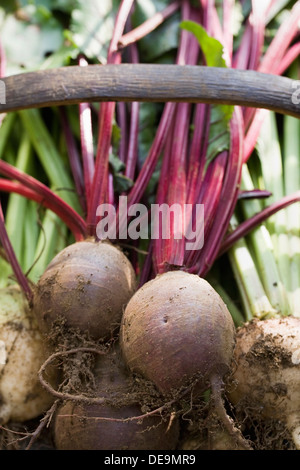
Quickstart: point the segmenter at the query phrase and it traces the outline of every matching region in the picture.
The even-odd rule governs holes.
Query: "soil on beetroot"
[[[153,384],[137,374],[128,376],[128,387],[129,393],[108,392],[106,404],[115,410],[138,403],[141,411],[136,415],[146,415],[156,409],[160,410],[161,422],[176,418],[180,424],[180,433],[178,430],[178,442],[176,447],[180,449],[191,450],[215,448],[224,448],[224,442],[217,444],[214,435],[219,433],[220,423],[211,412],[209,395],[205,398],[193,395],[193,387],[187,393],[182,395],[183,390],[177,390],[167,398],[162,396]],[[58,401],[56,410],[61,408],[65,414],[72,413],[76,414],[81,407],[80,397],[84,396],[93,399],[97,397],[97,386],[94,372],[95,364],[97,364],[97,355],[82,350],[86,348],[95,348],[101,353],[105,354],[117,344],[117,338],[105,344],[96,342],[78,330],[70,329],[62,319],[58,319],[47,337],[47,341],[52,349],[54,355],[61,354],[55,362],[56,366],[59,370],[61,379],[58,389],[61,394],[71,394],[75,397],[72,402],[62,399]],[[56,450],[53,429],[55,413],[48,417],[51,426],[44,426],[39,433],[35,435],[43,417],[38,418],[27,423],[11,423],[1,434],[1,448],[7,450],[25,450],[29,444],[31,450]],[[86,425],[93,415],[96,418],[102,415],[94,408],[91,413],[87,412],[80,417],[80,424]],[[229,439],[231,448],[236,448],[236,444]],[[152,422],[153,433],[158,424]],[[78,352],[70,355],[65,353],[78,350]],[[117,416],[113,411],[109,417],[113,418]]]
[[[205,399],[201,396],[194,396],[192,385],[188,389],[188,393],[183,390],[175,390],[167,398],[162,396],[157,389],[151,382],[136,374],[129,374],[128,380],[127,394],[123,390],[119,392],[108,388],[106,396],[106,405],[111,406],[113,411],[110,416],[112,419],[118,415],[114,412],[122,408],[138,404],[139,410],[131,417],[138,422],[142,422],[141,416],[149,420],[149,430],[154,434],[160,425],[169,426],[177,419],[178,427],[175,448],[180,449],[186,440],[186,436],[191,434],[191,429],[204,430],[211,425],[209,396]],[[79,410],[82,405],[80,398],[83,396],[92,400],[99,398],[97,391],[97,378],[94,373],[95,366],[103,354],[107,354],[118,345],[117,337],[106,343],[97,342],[78,330],[70,329],[62,319],[58,319],[54,324],[51,332],[47,337],[47,341],[51,347],[53,352],[52,356],[58,354],[55,364],[60,374],[60,384],[58,389],[62,397],[66,394],[70,394],[74,397],[71,407],[72,412]],[[44,417],[40,417],[27,423],[9,423],[8,430],[3,430],[1,443],[2,449],[26,449],[29,444],[30,450],[47,450],[56,449],[53,432],[56,411],[69,401],[62,398],[56,401],[58,402],[55,411],[45,415],[47,424],[36,435],[36,431]],[[80,418],[82,423],[94,417],[101,417],[101,407],[99,412],[94,407],[92,416],[88,412]],[[85,348],[91,348],[99,351],[99,355],[84,351]],[[159,410],[154,414],[155,420],[151,419],[154,410]],[[112,356],[112,361],[120,359]],[[46,369],[44,373],[46,382],[47,378]],[[76,352],[68,355],[68,351]],[[161,450],[165,450],[162,446]]]
[[[95,242],[91,239],[69,245],[56,256],[48,266],[35,287],[34,291],[33,308],[41,331],[46,334],[53,328],[53,324],[59,315],[65,318],[70,328],[77,328],[84,332],[88,331],[94,339],[108,340],[114,335],[118,328],[124,307],[136,289],[136,282],[135,273],[131,264],[127,257],[118,247],[107,242]]]
[[[232,373],[227,388],[229,396],[233,396],[235,401],[235,390],[237,386],[235,373],[238,366],[236,360],[237,356],[242,368],[255,369],[260,376],[255,377],[246,373],[250,384],[249,389],[247,381],[247,391],[230,409],[235,421],[240,427],[245,437],[251,441],[254,450],[297,450],[285,423],[276,417],[276,403],[280,404],[283,399],[289,400],[289,391],[285,383],[279,381],[274,383],[273,373],[282,372],[287,369],[299,368],[299,364],[292,361],[292,353],[279,344],[284,340],[279,334],[275,335],[257,331],[256,320],[248,323],[250,334],[256,334],[257,339],[253,343],[250,349],[244,351],[239,349],[233,362]],[[237,338],[241,345],[245,344],[243,337],[246,331],[240,327],[237,331]],[[266,396],[271,397],[267,411],[265,410]],[[259,377],[263,377],[267,379],[262,381]],[[271,412],[272,408],[274,412],[274,419]]]
[[[180,450],[241,450],[238,442],[224,429],[213,408],[209,393],[199,396],[193,394],[193,386],[184,395],[183,390],[176,391],[167,399],[161,395],[152,383],[135,374],[130,376],[129,393],[114,393],[107,396],[107,404],[117,410],[125,406],[131,406],[134,402],[139,404],[142,416],[156,409],[160,410],[161,422],[167,422],[176,418],[180,426],[176,448]],[[85,347],[98,350],[100,356],[118,345],[118,338],[113,338],[108,342],[95,341],[78,330],[68,328],[64,320],[58,318],[46,339],[54,354],[58,354],[55,364],[59,371],[61,380],[58,389],[62,396],[66,393],[74,395],[73,407],[80,407],[80,396],[97,398],[97,389],[94,370],[98,355],[84,351]],[[283,423],[273,420],[259,419],[260,410],[258,405],[253,411],[253,404],[247,398],[234,407],[225,398],[225,404],[228,415],[254,450],[295,450]],[[23,423],[10,423],[0,434],[0,450],[24,450],[30,442],[30,450],[56,450],[56,445],[53,436],[53,427],[55,411],[47,416],[47,425],[42,427],[39,433],[35,434],[45,416]],[[290,365],[290,359],[283,348],[274,347],[270,337],[267,346],[259,339],[248,355],[249,364],[258,357],[263,357],[267,367],[276,368],[283,364]],[[230,377],[226,377],[224,381],[234,388],[234,383],[230,381]],[[67,401],[59,398],[56,409]],[[285,390],[278,385],[277,394],[284,394]],[[77,352],[70,354],[62,354],[77,350]],[[152,424],[154,429],[158,424]]]

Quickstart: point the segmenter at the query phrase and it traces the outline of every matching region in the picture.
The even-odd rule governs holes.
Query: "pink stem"
[[[224,44],[228,55],[229,61],[231,64],[232,59],[233,49],[233,40],[232,27],[231,27],[233,16],[234,0],[223,0],[223,23],[222,28],[223,26]]]
[[[7,65],[6,56],[3,44],[2,43],[0,39],[0,78],[3,77],[5,77],[6,73],[6,67]],[[4,119],[5,115],[5,113],[1,113],[3,114],[0,114],[0,125],[1,125]]]
[[[160,12],[158,12],[149,19],[134,29],[125,34],[120,38],[119,43],[119,47],[125,47],[138,41],[147,35],[155,29],[161,24],[170,16],[174,13],[180,8],[181,2],[179,1],[175,1],[169,5],[163,10]]]
[[[92,182],[94,174],[94,157],[93,138],[91,108],[89,103],[80,103],[79,106],[80,133],[81,148],[83,165],[84,179],[85,193],[86,201],[90,200],[91,188]]]
[[[249,43],[250,54],[247,69],[257,70],[260,62],[263,48],[265,32],[265,20],[267,12],[264,4],[259,0],[252,0],[252,11],[248,20],[252,30],[252,40],[250,45]],[[244,113],[244,122],[245,128],[246,130],[256,111],[252,108],[245,108]]]
[[[153,266],[152,263],[153,242],[153,241],[154,240],[150,240],[148,249],[148,253],[144,262],[141,272],[139,283],[139,287],[140,287],[150,279]]]
[[[108,168],[110,145],[111,147],[112,124],[116,106],[115,102],[105,102],[101,104],[99,120],[99,131],[96,157],[95,170],[90,197],[88,202],[87,225],[89,235],[95,236],[97,217],[96,215],[97,207],[105,202],[107,197],[109,174]],[[121,4],[118,11],[111,40],[108,51],[107,60],[107,64],[119,64],[121,61],[121,56],[118,50],[118,44],[122,34],[134,0],[122,0]]]
[[[257,109],[253,111],[252,121],[249,127],[245,136],[244,143],[244,162],[247,162],[253,151],[255,146],[264,120],[266,115],[269,111],[265,109]],[[298,42],[289,50],[284,58],[281,62],[277,70],[272,71],[275,74],[283,74],[286,70],[293,62],[295,59],[295,53],[300,51],[300,45]],[[288,52],[291,51],[291,53]]]
[[[196,108],[194,123],[194,129],[189,158],[187,182],[187,204],[194,204],[198,199],[199,191],[201,187],[201,183],[203,178],[205,163],[205,158],[208,144],[210,120],[210,105],[198,104]]]
[[[108,204],[113,205],[115,204],[114,185],[113,180],[113,176],[110,172],[108,179],[108,187],[107,202]]]
[[[251,48],[252,35],[253,31],[251,25],[247,24],[245,28],[239,48],[235,53],[232,60],[232,67],[237,69],[246,70],[248,67],[249,60]]]
[[[85,194],[86,202],[90,200],[91,188],[92,183],[93,179],[95,166],[94,159],[93,129],[92,128],[92,116],[91,105],[88,103],[80,103],[79,106],[80,136],[84,178]],[[82,57],[79,60],[79,65],[84,66],[88,65],[87,61]]]
[[[300,42],[298,42],[290,47],[290,48],[282,59],[278,67],[274,72],[275,74],[282,75],[295,60],[299,58],[300,52]]]
[[[240,224],[235,230],[228,235],[226,237],[221,245],[219,252],[219,256],[224,253],[236,243],[240,239],[246,236],[251,231],[271,216],[280,210],[281,210],[296,202],[300,202],[300,190],[290,195],[285,196],[278,201],[263,209],[258,213],[253,216]]]
[[[289,14],[286,20],[282,23],[277,32],[266,52],[264,56],[258,69],[259,72],[268,73],[274,73],[275,70],[278,69],[281,61],[284,56],[289,45],[296,35],[298,31],[300,18],[300,2],[296,2]]]
[[[1,41],[0,42],[0,77],[5,77],[6,73],[6,69],[7,63],[5,51],[4,47]]]
[[[86,225],[84,221],[76,211],[50,189],[46,186],[31,176],[24,173],[8,163],[0,159],[0,174],[12,179],[16,180],[29,190],[36,194],[37,202],[43,202],[49,206],[66,224],[72,231],[77,241],[86,237]]]
[[[186,184],[187,176],[187,152],[191,107],[190,103],[180,103],[176,105],[176,110],[169,140],[168,154],[164,156],[171,163],[168,170],[169,174],[168,189],[166,193],[164,188],[160,194],[160,200],[164,192],[164,201],[169,208],[174,207],[179,208],[181,215],[185,214],[185,206],[187,199],[187,188]],[[182,266],[184,261],[185,247],[185,221],[183,216],[181,220],[175,216],[170,223],[170,238],[166,240],[160,240],[154,247],[156,263],[155,268],[158,272],[163,272],[170,266]],[[181,32],[179,48],[176,63],[179,65],[189,63],[191,66],[197,62],[199,51],[198,43],[192,35],[186,31]],[[182,5],[182,15],[183,19],[189,19],[193,13],[190,8],[189,2],[184,1]],[[167,163],[164,159],[163,165],[162,182],[163,189],[165,186]],[[163,254],[160,258],[160,250]]]
[[[283,73],[295,58],[294,54],[298,50],[296,45],[292,46],[288,51],[288,48],[291,42],[297,33],[298,29],[298,24],[300,20],[300,2],[297,2],[292,9],[286,20],[282,23],[264,56],[257,70],[264,73],[272,73],[274,74]],[[263,121],[267,111],[263,109],[259,109],[250,111],[251,117],[251,123],[248,128],[244,143],[244,162],[247,161],[252,153],[258,138]],[[292,52],[288,53],[290,49]],[[250,121],[248,116],[247,120]]]
[[[198,274],[204,277],[210,269],[216,257],[225,234],[237,201],[239,190],[243,157],[243,121],[241,109],[239,107],[235,107],[230,124],[231,128],[231,142],[228,161],[220,198],[218,205],[217,212],[211,227],[210,234],[206,236],[203,249],[201,250],[198,263],[199,267]]]
[[[226,164],[229,153],[224,151],[216,157],[209,165],[202,182],[201,183],[198,199],[195,203],[204,205],[204,225],[203,229],[204,233],[204,240],[207,240],[207,237],[210,236],[210,229],[217,211],[223,184],[225,169],[226,171]],[[196,263],[200,253],[197,251],[190,251],[186,253],[185,266],[188,268]],[[196,224],[200,222],[193,219],[193,230],[195,230]]]
[[[158,185],[156,196],[156,204],[161,205],[165,203],[167,199],[168,188],[169,184],[169,171],[171,159],[172,157],[171,152],[172,136],[171,132],[169,132],[163,156]],[[166,247],[165,240],[161,237],[163,237],[162,230],[162,225],[158,219],[155,223],[159,223],[159,229],[158,238],[154,240],[151,245],[153,254],[153,264],[155,272],[158,273],[160,270],[160,266],[164,266],[164,262],[167,258]]]
[[[129,135],[128,152],[126,162],[125,176],[126,176],[132,180],[134,180],[135,173],[138,154],[138,142],[139,120],[139,114],[140,104],[137,102],[132,102],[131,105],[130,122]],[[139,62],[138,48],[137,48],[136,44],[131,44],[130,50],[131,62],[135,64]]]
[[[83,173],[82,165],[75,140],[74,136],[70,127],[65,109],[64,107],[60,107],[59,111],[61,118],[63,131],[65,136],[66,142],[70,165],[74,181],[75,186],[83,211],[86,212],[86,208],[85,191]]]
[[[116,110],[117,116],[117,120],[121,133],[119,149],[119,159],[125,164],[127,156],[128,138],[127,140],[128,135],[127,112],[127,103],[125,102],[119,102],[118,101]]]
[[[265,26],[266,8],[261,0],[252,1],[252,11],[249,20],[253,30],[251,47],[250,50],[250,56],[249,60],[248,69],[256,70],[258,68],[261,57],[263,45],[264,44]]]
[[[163,150],[166,141],[166,137],[172,120],[172,116],[176,103],[166,103],[161,118],[156,134],[147,157],[140,171],[139,172],[135,182],[128,195],[128,209],[140,200],[144,193],[157,164],[159,157]],[[122,231],[127,224],[127,214],[121,214],[117,213],[117,222],[120,219],[118,230]]]
[[[172,158],[170,167],[168,193],[166,201],[171,208],[173,204],[179,205],[183,215],[186,201],[186,139],[188,130],[190,107],[189,103],[179,103],[176,114],[171,151]],[[183,236],[184,232],[183,220],[178,222],[182,225],[176,226],[175,224],[179,221],[174,218],[174,223],[170,227],[170,239],[165,241],[167,257],[163,264],[182,266],[184,258],[184,245],[185,241]],[[175,238],[176,234],[181,235],[178,239]]]

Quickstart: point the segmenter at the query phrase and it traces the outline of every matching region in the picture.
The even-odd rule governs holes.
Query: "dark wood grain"
[[[86,67],[71,66],[54,69],[36,71],[7,77],[3,79],[6,90],[6,104],[0,104],[0,112],[7,112],[30,108],[67,105],[82,102],[121,101],[151,101],[160,102],[175,101],[231,104],[257,108],[266,108],[282,114],[288,114],[296,117],[300,117],[300,105],[293,103],[292,97],[296,90],[295,81],[285,77],[249,71],[198,66],[159,65],[147,64],[121,64],[119,65],[90,65]]]

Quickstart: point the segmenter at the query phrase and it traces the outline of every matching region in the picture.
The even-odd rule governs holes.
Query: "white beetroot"
[[[18,285],[0,289],[1,300],[0,321],[0,424],[4,425],[10,421],[23,422],[36,418],[45,412],[53,402],[53,396],[42,387],[38,378],[39,369],[49,353],[45,348],[44,341],[38,329],[36,321],[29,308],[26,299]],[[56,376],[54,370],[49,368],[47,378],[55,384]]]
[[[109,340],[118,329],[121,319],[123,309],[136,289],[136,279],[134,270],[130,262],[123,252],[117,247],[108,242],[99,242],[89,239],[84,241],[75,243],[62,250],[51,262],[39,280],[34,293],[34,309],[41,331],[46,334],[50,332],[54,324],[60,319],[66,322],[67,327],[86,333],[94,340]]]
[[[193,390],[193,394],[200,394],[209,389],[212,391],[212,402],[220,420],[229,432],[245,448],[249,447],[242,437],[225,411],[222,397],[223,379],[230,370],[235,340],[235,329],[232,318],[225,304],[219,295],[206,280],[183,271],[172,271],[160,275],[143,285],[133,296],[128,303],[123,315],[120,331],[120,344],[124,359],[130,370],[153,382],[161,394],[169,398],[177,395],[186,390]]]
[[[235,407],[237,415],[251,418],[257,422],[266,423],[271,420],[283,424],[289,432],[291,441],[298,450],[300,449],[300,318],[290,316],[286,317],[263,320],[253,320],[238,329],[234,357],[235,364],[232,378],[228,387],[228,397]]]

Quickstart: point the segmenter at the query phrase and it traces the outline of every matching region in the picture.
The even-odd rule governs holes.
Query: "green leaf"
[[[157,126],[162,109],[162,105],[159,103],[145,102],[141,102],[139,106],[139,123],[138,142],[139,148],[138,157],[141,166],[145,162],[154,139],[157,131]]]
[[[230,135],[228,125],[229,120],[227,114],[224,114],[221,106],[217,105],[212,105],[211,110],[209,136],[208,146],[206,158],[207,164],[212,160],[220,153],[225,150],[228,150],[230,145]]]
[[[76,45],[72,44],[66,45],[64,44],[54,52],[48,57],[44,61],[39,68],[41,70],[60,67],[70,65],[71,60],[76,58],[78,56],[79,50]]]
[[[64,41],[63,28],[59,21],[54,18],[49,10],[44,7],[36,7],[33,5],[28,5],[23,11],[24,17],[20,18],[12,14],[5,14],[4,10],[0,8],[0,18],[1,40],[6,53],[7,61],[7,70],[6,75],[9,75],[38,69],[47,56],[51,54],[62,46]]]
[[[117,152],[119,148],[121,137],[121,130],[115,120],[114,120],[112,128],[112,146],[115,152]]]
[[[77,0],[76,7],[71,11],[70,26],[70,30],[73,36],[73,39],[82,53],[92,60],[97,59],[105,63],[107,54],[107,49],[112,36],[115,18],[120,2],[116,0]]]
[[[122,171],[126,168],[125,167],[124,163],[120,160],[118,156],[113,153],[110,153],[109,158],[109,163],[114,174]]]
[[[180,23],[180,12],[176,12],[153,31],[138,41],[139,52],[142,62],[149,62],[153,63],[158,61],[161,63],[169,63],[168,59],[171,51],[176,51],[178,47],[179,37],[178,27]],[[168,6],[170,2],[167,0],[136,0],[134,12],[132,16],[132,26],[136,27],[153,16],[157,12],[161,11]]]
[[[187,20],[180,23],[180,27],[194,34],[197,39],[202,50],[206,60],[207,66],[216,67],[226,67],[226,64],[223,55],[224,50],[222,44],[216,39],[208,35],[205,29],[199,24],[192,21]]]
[[[109,156],[109,163],[113,176],[113,181],[114,191],[119,194],[121,194],[129,189],[133,186],[133,181],[129,178],[122,174],[123,170],[125,169],[125,165],[119,158],[116,154],[112,152]]]
[[[220,153],[225,150],[229,149],[230,143],[229,122],[233,112],[234,106],[226,105],[211,105],[210,127],[209,134],[209,141],[206,159],[207,164]],[[226,67],[226,63],[223,56],[224,50],[223,45],[218,40],[213,37],[211,37],[201,25],[192,21],[181,21],[180,27],[194,34],[198,41],[206,61],[207,66],[212,67]]]
[[[116,193],[121,194],[124,192],[125,192],[133,186],[133,181],[129,178],[124,175],[120,174],[116,174],[113,176],[114,184],[114,189]]]
[[[12,12],[16,11],[19,7],[19,2],[16,0],[2,0],[1,3],[1,8],[7,12]]]
[[[59,195],[79,213],[82,212],[78,201],[78,197],[74,188],[74,183],[68,167],[62,159],[60,154],[57,149],[55,142],[44,121],[39,110],[37,109],[20,110],[19,114],[25,129],[29,137],[51,185],[55,188]]]

